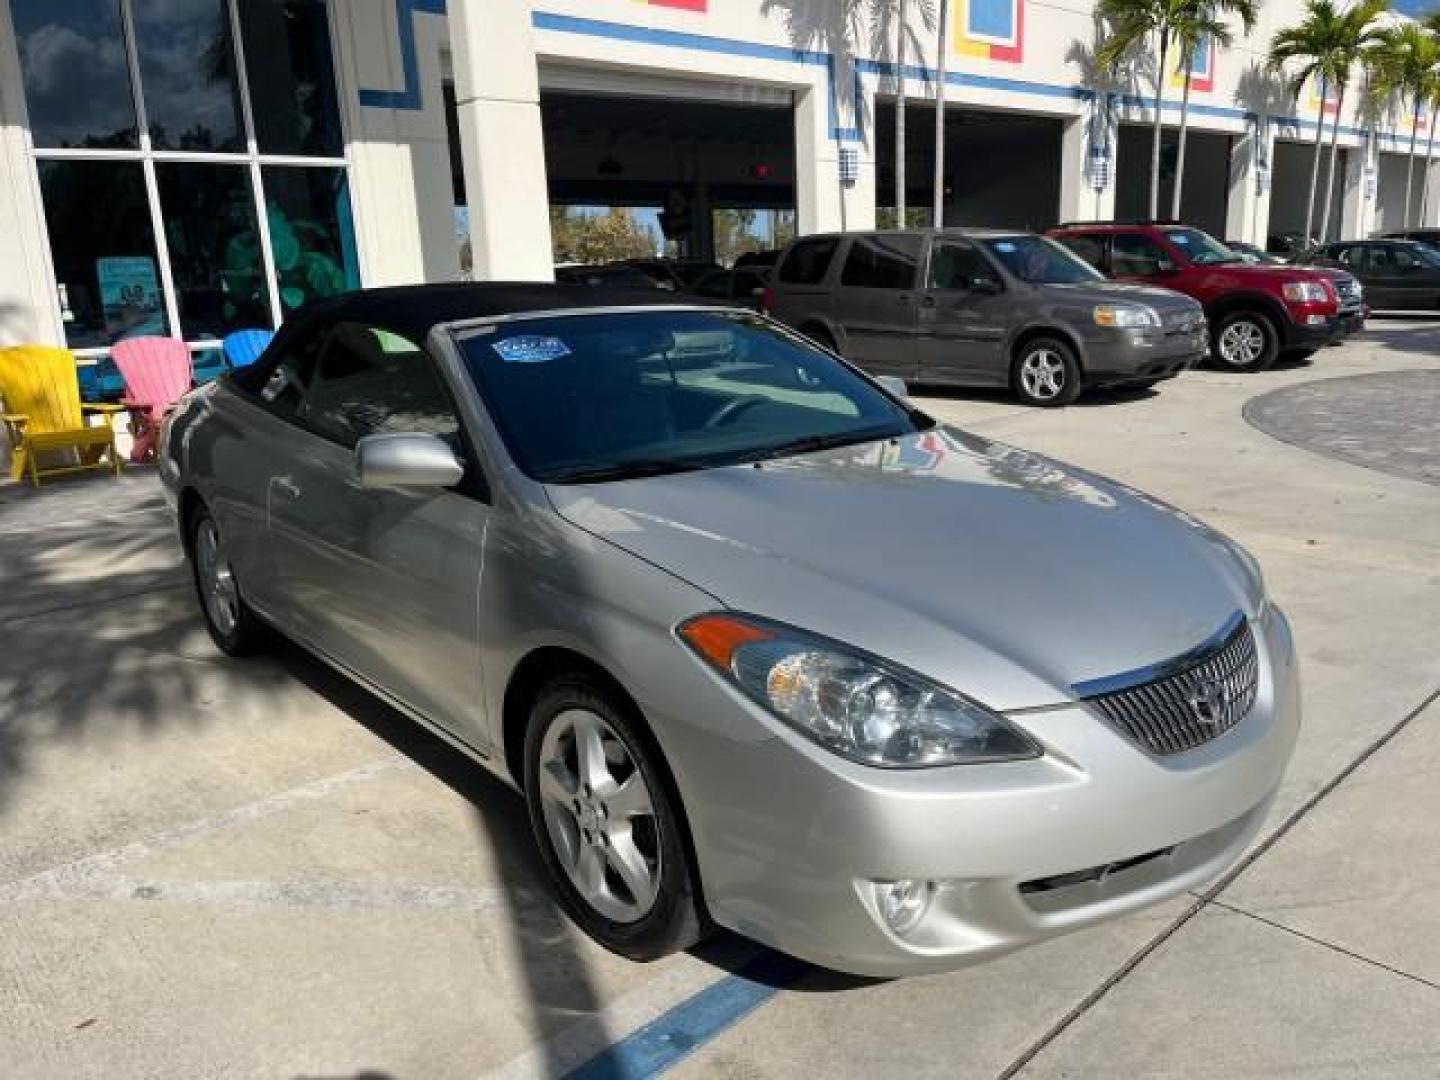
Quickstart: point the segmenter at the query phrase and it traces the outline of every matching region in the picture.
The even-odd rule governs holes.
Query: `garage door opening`
[[[1191,129],[1187,132],[1185,166],[1180,219],[1221,239],[1225,231],[1228,202],[1231,135]],[[1153,130],[1149,125],[1121,124],[1119,132],[1116,171],[1116,218],[1120,220],[1143,220],[1149,216],[1149,188]],[[1158,217],[1170,217],[1177,167],[1179,142],[1177,130],[1166,129],[1162,132]]]
[[[1423,154],[1417,154],[1412,163],[1408,155],[1381,152],[1378,156],[1379,163],[1377,176],[1375,230],[1377,234],[1417,226],[1420,221],[1421,187],[1424,179],[1425,161]],[[1407,219],[1405,200],[1407,163],[1411,169],[1410,211]],[[1435,205],[1437,194],[1433,184],[1426,211]]]
[[[1062,123],[1059,119],[949,107],[946,111],[945,224],[952,226],[986,226],[1040,230],[1056,225],[1059,202]],[[928,102],[906,101],[906,172],[907,224],[928,224],[933,201],[934,139],[934,106]],[[895,110],[893,101],[879,100],[875,109],[877,168],[877,222],[883,226],[895,224]]]
[[[1314,143],[1276,140],[1272,155],[1271,192],[1268,249],[1282,254],[1294,249],[1305,237],[1305,205],[1314,158]],[[1343,189],[1348,163],[1348,151],[1341,147],[1335,165],[1335,184],[1331,193],[1328,237],[1321,237],[1322,216],[1330,152],[1328,142],[1322,149],[1314,202],[1310,236],[1317,240],[1343,239]]]
[[[795,126],[791,94],[773,88],[567,68],[542,70],[541,111],[556,263],[663,257],[730,263],[742,253],[786,243],[795,229]],[[463,207],[465,195],[457,139],[451,138],[457,207]]]

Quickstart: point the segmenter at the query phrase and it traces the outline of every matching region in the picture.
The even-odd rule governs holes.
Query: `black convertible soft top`
[[[312,325],[323,325],[339,321],[357,321],[376,325],[420,343],[434,326],[460,320],[549,310],[625,306],[688,305],[709,306],[705,300],[657,289],[634,289],[535,283],[451,283],[364,289],[309,303],[286,319],[282,332],[286,337]]]

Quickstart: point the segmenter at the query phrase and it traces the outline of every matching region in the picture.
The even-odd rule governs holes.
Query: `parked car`
[[[629,288],[646,290],[663,288],[653,276],[623,264],[577,265],[558,265],[553,272],[558,283],[584,285],[592,287]]]
[[[1338,267],[1315,265],[1315,269],[1325,272],[1336,290],[1338,305],[1339,334],[1332,344],[1337,344],[1343,339],[1363,328],[1367,312],[1362,284],[1354,275]],[[1239,255],[1244,261],[1259,265],[1293,265],[1290,261],[1264,251],[1248,243],[1226,239],[1224,245]],[[1299,264],[1304,264],[1303,258]]]
[[[735,259],[734,266],[737,269],[744,267],[753,267],[769,269],[774,267],[778,260],[784,248],[776,248],[742,253]]]
[[[695,295],[709,298],[729,300],[753,310],[759,309],[769,281],[769,274],[761,267],[736,267],[731,269],[715,271],[698,280],[690,291]]]
[[[162,433],[161,471],[211,637],[231,655],[262,649],[274,629],[294,639],[523,791],[534,836],[567,913],[607,948],[639,960],[685,948],[717,923],[819,964],[872,975],[901,975],[969,964],[1199,888],[1232,865],[1263,823],[1298,734],[1300,701],[1292,633],[1249,554],[1202,523],[1120,484],[946,426],[803,337],[755,313],[571,286],[441,285],[367,291],[316,302],[290,318],[260,361],[182,399]],[[708,368],[675,369],[668,356],[675,337],[722,334],[730,348]]]
[[[1440,251],[1416,240],[1374,240],[1370,241],[1341,241],[1318,248],[1303,256],[1305,263],[1320,267],[1339,267],[1356,276],[1362,285],[1370,307],[1378,309],[1433,310],[1440,306]]]
[[[1195,302],[1166,290],[1111,283],[1059,245],[1029,233],[990,230],[918,229],[809,236],[789,244],[773,275],[767,305],[778,318],[870,371],[928,383],[968,386],[1009,386],[1023,402],[1056,407],[1073,402],[1085,385],[1150,385],[1179,374],[1205,355],[1204,314]]]
[[[702,277],[723,268],[713,261],[696,259],[632,259],[619,262],[611,265],[628,267],[650,276],[658,286],[679,292],[689,291]]]
[[[1049,233],[1108,276],[1118,280],[1157,284],[1184,293],[1202,303],[1209,320],[1212,354],[1218,365],[1233,370],[1266,370],[1283,354],[1292,359],[1303,359],[1333,339],[1339,331],[1339,299],[1328,277],[1311,269],[1250,264],[1203,231],[1175,223],[1121,223],[1091,222],[1065,225]]]
[[[1293,230],[1269,235],[1267,238],[1266,249],[1268,253],[1276,255],[1288,260],[1313,246],[1314,241],[1306,236],[1303,232]]]
[[[1405,230],[1383,233],[1381,239],[1408,239],[1427,244],[1432,247],[1440,247],[1440,229],[1427,228]]]

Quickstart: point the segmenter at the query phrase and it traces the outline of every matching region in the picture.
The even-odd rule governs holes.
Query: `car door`
[[[1398,245],[1390,243],[1374,243],[1366,245],[1367,278],[1363,279],[1371,306],[1377,308],[1403,308],[1407,306],[1407,280],[1399,254],[1401,249]],[[1406,265],[1414,261],[1406,259]]]
[[[880,233],[854,235],[846,251],[835,291],[835,316],[845,333],[845,356],[871,373],[914,378],[917,366],[917,293],[922,237],[911,233]]]
[[[936,238],[929,253],[926,286],[919,299],[918,324],[918,381],[949,382],[968,385],[1003,385],[1009,377],[1004,351],[1014,299],[1006,295],[1002,277],[976,245],[962,239]]]
[[[284,466],[270,480],[270,536],[278,577],[294,605],[305,608],[303,627],[309,643],[463,739],[482,740],[478,613],[482,544],[489,511],[451,394],[431,357],[417,344],[377,326],[342,321],[331,328],[300,402]],[[357,482],[354,448],[361,436],[389,432],[424,432],[443,438],[467,464],[467,479],[453,489],[362,489]]]
[[[1433,309],[1440,297],[1440,272],[1425,259],[1415,245],[1386,243],[1371,245],[1370,257],[1378,289],[1378,296],[1372,300],[1373,306],[1409,309]]]

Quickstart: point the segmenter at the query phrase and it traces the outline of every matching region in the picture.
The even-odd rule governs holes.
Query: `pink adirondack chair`
[[[147,336],[119,341],[110,352],[124,380],[125,394],[121,401],[129,410],[133,443],[130,461],[140,462],[153,457],[161,423],[165,415],[181,396],[191,388],[193,375],[190,353],[184,342],[170,337]]]

